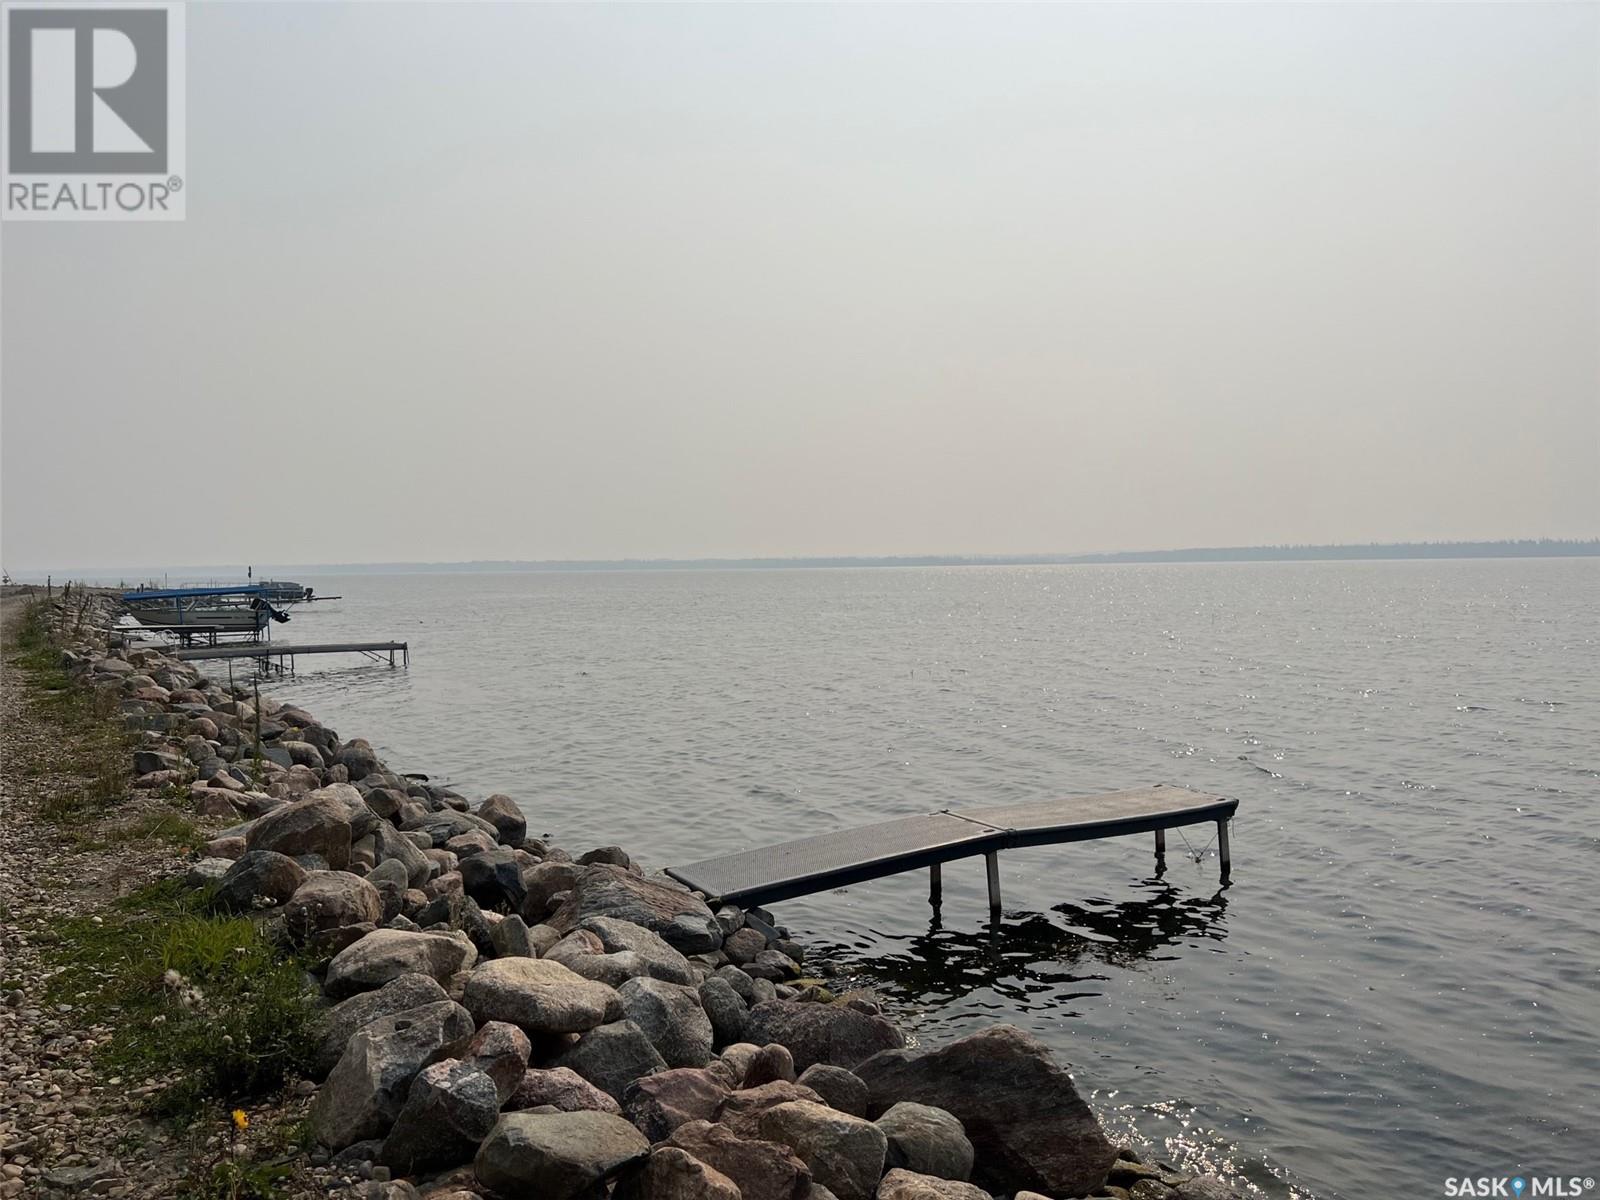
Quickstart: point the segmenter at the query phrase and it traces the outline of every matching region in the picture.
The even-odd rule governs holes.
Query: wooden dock
[[[667,870],[668,875],[715,900],[748,906],[783,900],[925,867],[930,871],[930,902],[937,906],[942,898],[941,863],[982,854],[986,861],[991,916],[998,918],[1001,906],[998,860],[999,850],[1092,840],[1153,832],[1158,872],[1165,867],[1166,830],[1215,822],[1222,882],[1227,883],[1231,870],[1228,827],[1239,801],[1167,785],[1149,788],[961,811],[946,810],[820,835],[714,858]]]
[[[173,657],[185,661],[229,659],[254,659],[263,673],[274,670],[279,674],[294,674],[296,656],[344,653],[358,653],[380,662],[386,653],[390,668],[397,665],[396,654],[401,656],[401,665],[409,666],[409,643],[396,641],[376,641],[303,644],[292,644],[265,642],[180,648],[171,652]]]

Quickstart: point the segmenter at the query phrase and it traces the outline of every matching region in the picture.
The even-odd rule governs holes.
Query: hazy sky
[[[8,569],[169,563],[1061,551],[1273,542],[1600,535],[1600,8],[1590,4],[947,6],[566,6],[367,4],[191,4],[188,21],[188,221],[181,224],[15,224],[3,227],[3,558]]]

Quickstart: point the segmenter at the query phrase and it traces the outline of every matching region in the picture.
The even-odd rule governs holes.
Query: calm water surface
[[[1148,836],[1002,856],[1006,921],[988,929],[981,858],[946,866],[942,923],[932,922],[920,873],[776,906],[807,945],[886,994],[919,1040],[938,1040],[997,1019],[1018,1023],[1055,1046],[1110,1125],[1136,1130],[1170,1156],[1222,1169],[1274,1196],[1442,1195],[1449,1175],[1600,1174],[1600,877],[1600,561],[1505,561],[307,577],[344,600],[297,609],[284,640],[392,636],[412,643],[412,669],[317,670],[277,687],[349,736],[369,736],[394,766],[444,777],[474,796],[506,791],[568,849],[620,841],[655,868],[757,843],[947,806],[993,804],[1166,781],[1238,797],[1232,887],[1219,892],[1210,827],[1171,837],[1167,876],[1156,880]]]

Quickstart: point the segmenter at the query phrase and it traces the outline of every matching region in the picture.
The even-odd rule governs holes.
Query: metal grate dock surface
[[[938,902],[938,866],[943,862],[984,853],[990,860],[991,905],[998,909],[998,880],[994,857],[999,850],[1155,832],[1158,861],[1163,858],[1165,829],[1213,821],[1218,822],[1224,880],[1229,872],[1226,825],[1236,809],[1238,801],[1164,784],[1148,788],[959,811],[945,810],[756,848],[668,869],[669,876],[715,899],[748,905],[772,902],[924,867],[933,869],[932,898]]]

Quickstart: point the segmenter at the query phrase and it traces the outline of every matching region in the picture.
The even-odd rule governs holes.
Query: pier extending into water
[[[1153,833],[1158,873],[1165,868],[1166,830],[1215,822],[1222,883],[1227,884],[1231,871],[1228,827],[1239,801],[1164,784],[1146,788],[961,811],[945,810],[810,837],[726,855],[667,870],[667,874],[716,901],[752,906],[787,899],[926,867],[930,874],[930,902],[937,907],[942,901],[942,863],[981,854],[985,858],[991,918],[998,919],[1002,908],[997,854],[1000,850]]]
[[[374,641],[303,644],[292,644],[265,642],[180,648],[169,651],[172,657],[185,661],[228,659],[252,659],[263,673],[274,671],[280,675],[294,673],[296,656],[343,653],[357,653],[379,662],[386,653],[389,667],[400,665],[409,666],[409,643],[396,641]]]

